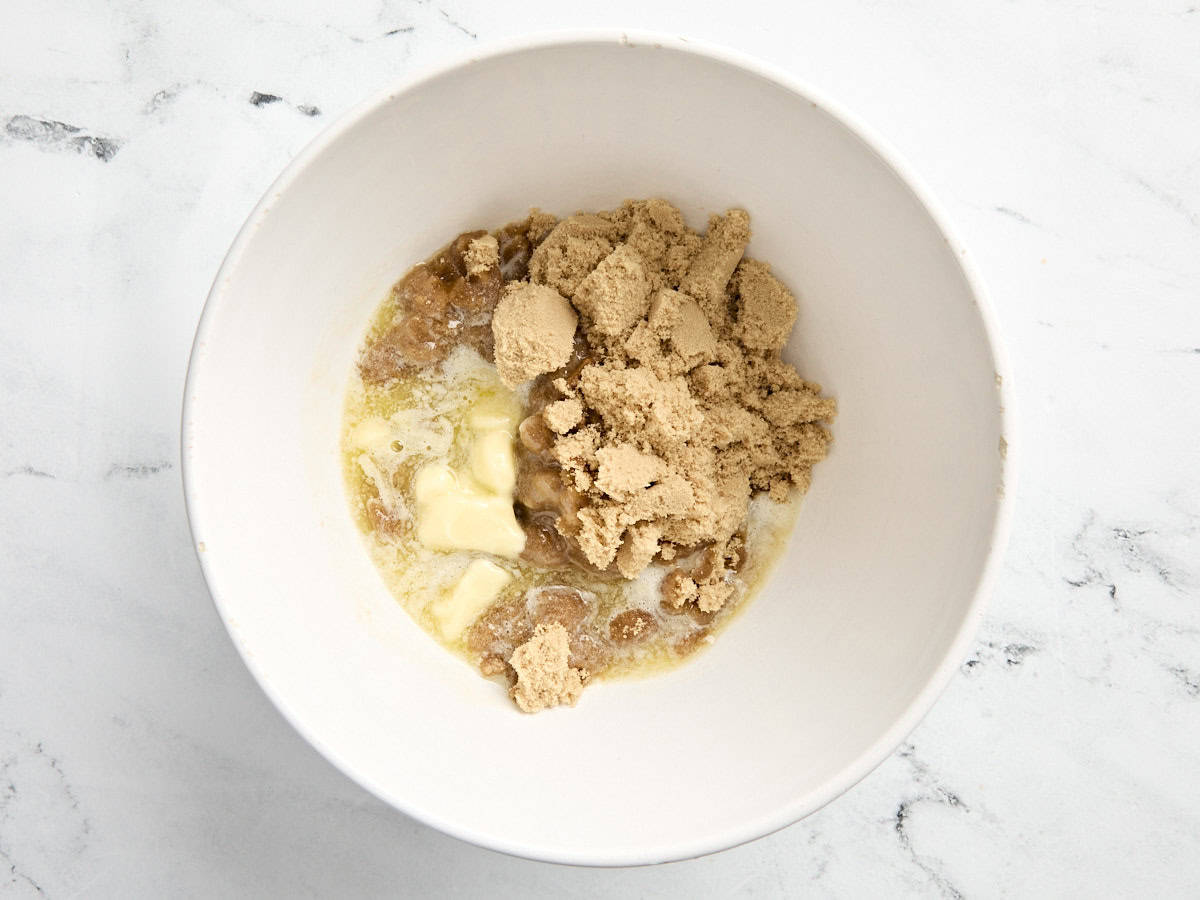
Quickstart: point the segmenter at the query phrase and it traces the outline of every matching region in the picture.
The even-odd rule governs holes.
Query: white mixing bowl
[[[887,756],[931,705],[965,654],[1003,543],[1007,385],[990,313],[962,251],[911,174],[851,117],[811,90],[761,64],[685,41],[612,34],[528,41],[429,74],[360,106],[328,129],[286,169],[241,230],[216,279],[195,339],[182,423],[185,485],[193,535],[215,603],[250,670],[290,722],[343,772],[402,811],[464,840],[522,856],[581,864],[637,864],[691,857],[753,839],[810,813],[856,782]],[[523,716],[497,686],[433,642],[389,596],[366,553],[343,492],[338,450],[341,404],[368,318],[394,279],[457,233],[520,218],[532,204],[563,214],[651,195],[666,196],[699,228],[708,212],[742,205],[753,215],[752,255],[768,260],[800,297],[800,318],[785,355],[840,402],[832,455],[818,466],[787,553],[758,597],[708,651],[662,677],[594,684],[575,708]]]

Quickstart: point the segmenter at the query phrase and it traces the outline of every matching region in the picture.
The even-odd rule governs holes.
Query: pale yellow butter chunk
[[[471,562],[453,589],[434,602],[430,610],[443,636],[451,640],[457,639],[497,597],[502,589],[513,579],[505,569],[487,560],[477,559]]]
[[[475,550],[513,558],[517,557],[524,548],[525,534],[514,515],[511,494],[498,495],[486,492],[460,477],[447,465],[432,462],[421,468],[414,477],[413,486],[417,509],[416,538],[427,548],[446,551]]]
[[[512,494],[516,483],[516,466],[513,448],[513,439],[507,431],[494,430],[484,432],[477,437],[472,444],[470,452],[470,461],[471,473],[481,486],[497,493]]]
[[[519,410],[510,402],[502,406],[497,402],[492,403],[482,403],[471,410],[467,418],[468,424],[474,431],[481,432],[496,430],[502,430],[514,433],[519,419]]]

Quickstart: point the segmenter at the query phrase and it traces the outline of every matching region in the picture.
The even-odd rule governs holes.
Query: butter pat
[[[490,430],[480,434],[473,442],[470,453],[470,465],[472,475],[480,485],[497,493],[511,494],[515,488],[516,478],[516,469],[511,436],[507,431],[497,430]]]
[[[525,534],[514,516],[512,496],[516,481],[516,465],[513,442],[519,414],[514,405],[490,400],[479,404],[466,415],[471,438],[465,471],[458,472],[443,463],[428,463],[415,474],[412,484],[416,501],[417,539],[428,548],[441,551],[474,550],[515,558],[524,550]]]
[[[473,435],[473,439],[469,454],[470,473],[481,487],[494,492],[511,495],[515,488],[516,478],[516,463],[513,445],[519,418],[518,412],[512,403],[499,403],[493,400],[484,402],[475,407],[466,418]]]
[[[467,420],[470,427],[477,432],[499,430],[514,433],[518,423],[518,417],[510,407],[502,408],[496,403],[483,403],[473,409],[469,415]]]
[[[471,562],[453,589],[433,603],[430,610],[444,637],[452,640],[458,638],[496,598],[504,587],[512,580],[512,576],[501,567],[487,560],[477,559]]]
[[[421,468],[414,477],[413,486],[417,509],[416,535],[421,544],[436,551],[473,550],[514,558],[525,548],[525,533],[516,520],[510,494],[494,494],[481,489],[466,479],[460,478],[447,464],[431,463]]]

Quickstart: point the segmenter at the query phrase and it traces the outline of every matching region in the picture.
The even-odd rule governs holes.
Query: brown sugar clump
[[[703,424],[703,416],[682,378],[659,379],[647,368],[620,368],[608,365],[590,365],[583,370],[580,380],[580,389],[585,402],[600,415],[607,429],[615,435],[633,433],[656,449],[665,452],[688,441]]]
[[[725,289],[750,240],[749,216],[744,210],[730,209],[724,217],[712,216],[709,221],[709,228],[699,252],[690,265],[680,284],[680,291],[692,297],[699,303],[711,322],[717,323],[725,320]]]
[[[768,264],[756,260],[744,259],[738,266],[734,279],[738,296],[737,311],[737,330],[739,339],[746,347],[759,350],[778,350],[782,348],[792,330],[797,314],[797,303],[790,291],[771,273]]]
[[[577,516],[578,529],[574,536],[580,548],[590,563],[599,569],[606,569],[614,560],[624,532],[624,517],[619,508],[613,505],[597,503],[581,510]]]
[[[664,601],[670,608],[679,609],[687,602],[696,599],[698,593],[698,588],[694,580],[685,572],[681,569],[675,569],[663,578],[660,588]]]
[[[574,306],[589,318],[593,328],[601,335],[616,335],[628,328],[645,315],[648,307],[650,284],[638,253],[623,243],[604,259],[580,283],[573,297]]]
[[[771,424],[782,427],[792,426],[798,423],[821,421],[832,421],[836,413],[836,402],[831,398],[823,397],[809,386],[804,389],[785,389],[769,394],[762,399],[762,413]]]
[[[495,342],[495,359],[499,374],[504,383],[513,387],[542,373],[552,371],[564,365],[571,355],[577,318],[569,303],[554,290],[540,285],[516,282],[507,287],[493,315],[492,330]]]
[[[654,522],[641,522],[627,528],[615,557],[616,568],[624,577],[634,578],[651,563],[658,553],[663,528]]]
[[[580,670],[569,665],[570,648],[567,631],[560,622],[536,625],[533,636],[514,651],[509,663],[516,672],[517,682],[510,694],[520,709],[529,714],[560,705],[575,705],[582,690],[582,680]]]
[[[724,581],[709,582],[699,585],[698,589],[697,606],[703,612],[715,612],[721,608],[734,591],[733,585]]]
[[[571,397],[548,404],[543,410],[542,415],[545,424],[552,431],[558,434],[565,434],[581,424],[584,415],[582,403],[579,399]]]
[[[604,446],[596,452],[599,473],[595,483],[599,488],[614,498],[628,497],[648,487],[662,476],[663,463],[657,456],[641,452],[632,443],[615,443]]]
[[[712,329],[704,313],[693,299],[674,290],[660,289],[652,298],[647,319],[636,326],[625,341],[624,348],[629,357],[652,371],[660,378],[683,374],[702,364],[710,362],[716,357],[717,345]]]
[[[559,222],[557,217],[534,206],[531,210],[526,222],[526,236],[533,246],[540,244],[550,233]]]
[[[468,276],[477,277],[500,265],[499,246],[497,238],[489,234],[485,234],[471,240],[464,254],[464,259]]]
[[[707,623],[735,592],[736,588],[729,576],[741,563],[743,556],[743,540],[741,535],[733,535],[726,543],[708,545],[690,564],[677,567],[665,576],[660,586],[664,607],[670,610],[681,610],[687,605],[691,615],[698,621]]]
[[[643,520],[668,519],[661,523],[665,531],[669,529],[670,539],[674,538],[684,524],[695,519],[692,510],[695,504],[701,501],[693,481],[676,471],[672,471],[657,483],[634,495],[625,506],[623,520],[630,524]]]
[[[553,288],[566,297],[573,296],[579,284],[612,250],[620,235],[619,228],[612,222],[597,215],[577,214],[561,221],[551,230],[529,259],[529,275],[533,281]]]
[[[628,209],[629,225],[626,243],[639,254],[646,267],[653,289],[677,288],[702,243],[700,236],[687,227],[679,210],[662,198],[653,198],[648,200],[627,202],[623,209]]]
[[[716,342],[707,319],[697,303],[684,295],[664,290],[659,293],[657,307],[651,310],[651,327],[655,327],[655,319],[661,319],[660,333],[664,331],[673,351],[678,354],[687,370],[712,360],[716,354]]]

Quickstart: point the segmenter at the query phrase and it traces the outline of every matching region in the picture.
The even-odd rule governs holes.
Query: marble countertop
[[[891,896],[1195,896],[1200,883],[1200,279],[1200,9],[1190,0],[978,4],[853,1],[841,4],[642,2],[493,4],[470,0],[48,1],[0,5],[0,793],[0,895],[7,896]],[[725,43],[783,66],[844,102],[895,144],[944,202],[988,282],[1013,362],[1024,446],[1013,537],[982,633],[943,698],[897,753],[853,790],[810,818],[760,841],[711,857],[653,868],[603,871],[541,865],[473,848],[410,821],[346,780],[295,734],[251,681],[210,605],[187,532],[177,460],[179,408],[190,341],[210,280],[241,221],[290,156],[357,99],[427,64],[466,54],[478,44],[531,31],[582,26],[660,29]]]

